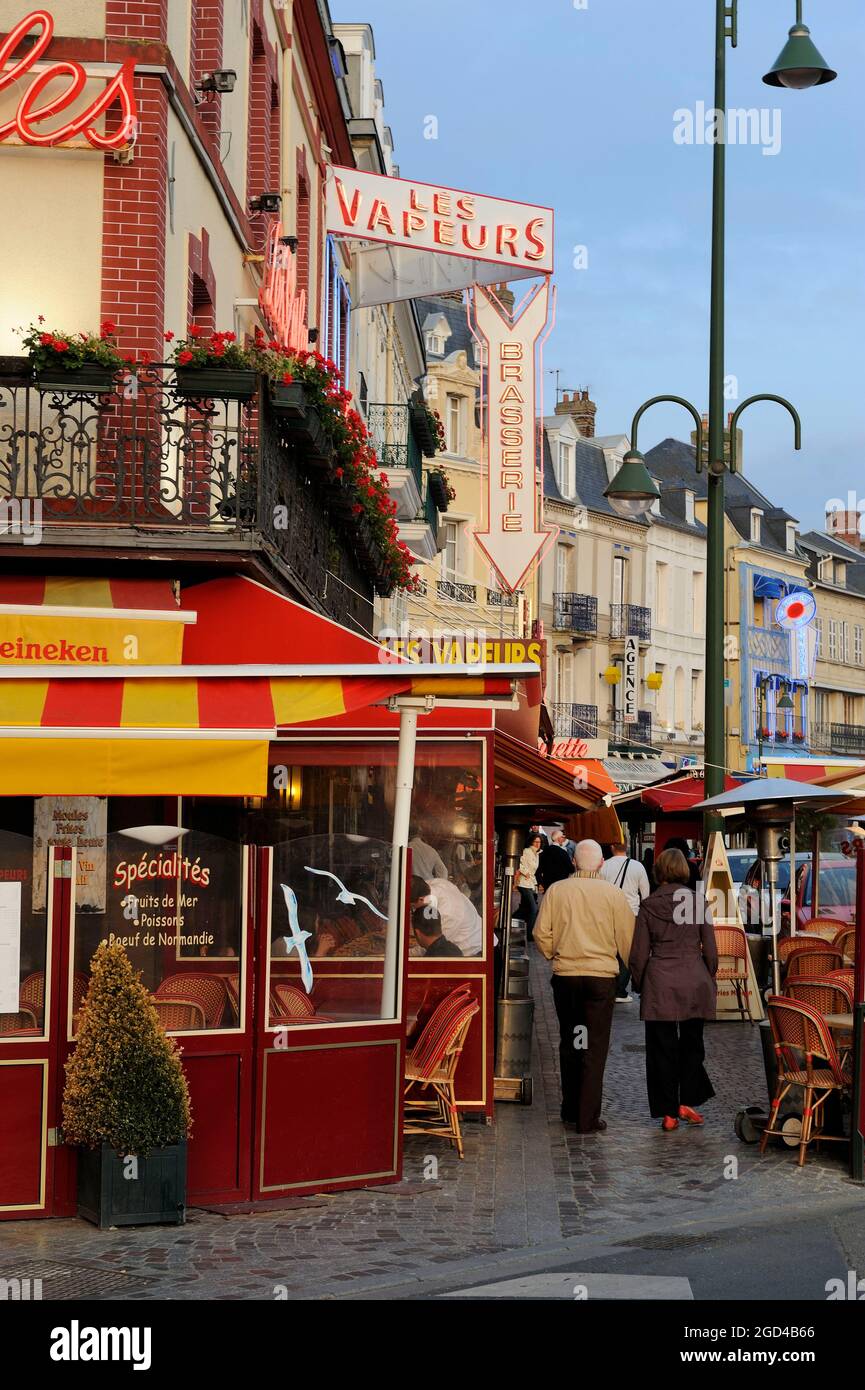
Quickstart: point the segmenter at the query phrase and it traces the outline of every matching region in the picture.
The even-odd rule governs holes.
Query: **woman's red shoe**
[[[690,1107],[684,1105],[680,1105],[678,1113],[680,1119],[686,1121],[690,1124],[700,1126],[705,1123],[703,1116]]]
[[[679,1127],[679,1122],[677,1118],[670,1116],[664,1116],[662,1120],[662,1129],[667,1132],[671,1132]]]

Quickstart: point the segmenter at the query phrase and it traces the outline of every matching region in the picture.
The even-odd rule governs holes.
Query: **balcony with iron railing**
[[[560,631],[568,631],[575,635],[593,636],[597,634],[598,626],[598,597],[584,594],[564,593],[553,593],[553,629]]]
[[[614,743],[631,743],[649,746],[652,742],[652,710],[638,711],[636,722],[630,723],[625,721],[623,714],[617,713],[613,715],[610,725],[610,741]]]
[[[388,474],[389,488],[397,504],[397,517],[413,521],[424,508],[425,491],[421,451],[414,432],[408,403],[401,404],[369,403],[366,412],[367,426],[382,470]]]
[[[437,598],[449,602],[476,604],[477,600],[477,585],[449,579],[440,579],[437,583]]]
[[[554,703],[549,708],[554,730],[554,736],[558,739],[596,739],[598,735],[598,706],[569,703]]]
[[[41,526],[41,555],[109,558],[112,552],[175,553],[185,568],[233,565],[262,576],[273,572],[312,607],[370,631],[377,558],[340,480],[335,479],[322,446],[302,439],[270,407],[261,389],[249,400],[188,398],[178,388],[173,368],[161,365],[141,366],[105,394],[35,389],[27,359],[3,357],[0,361],[0,495],[7,524],[0,527],[0,556],[17,564],[34,563],[34,552],[8,522],[23,505],[38,512]]]
[[[629,604],[611,605],[610,638],[621,639],[628,637],[636,637],[642,642],[652,642],[652,617],[650,608]]]
[[[761,729],[758,710],[756,726],[756,743],[762,743],[764,748],[769,747],[802,748],[807,742],[807,723],[799,716],[794,716],[784,719],[780,717],[771,721],[766,720],[764,711],[764,722]]]
[[[834,722],[823,726],[825,742],[818,743],[814,742],[814,730],[822,727],[812,725],[812,745],[837,754],[865,757],[865,726]]]

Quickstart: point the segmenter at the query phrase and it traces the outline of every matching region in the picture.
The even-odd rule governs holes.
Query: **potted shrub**
[[[40,315],[38,322],[22,333],[22,342],[29,356],[38,390],[67,392],[81,394],[103,394],[111,391],[117,372],[128,362],[134,361],[134,354],[121,354],[116,343],[116,325],[110,320],[103,320],[98,336],[87,332],[72,334],[50,331],[44,328],[44,318]]]
[[[258,372],[250,353],[238,344],[235,332],[207,332],[195,324],[187,328],[187,337],[179,341],[172,350],[169,359],[175,365],[176,379],[175,389],[179,395],[192,398],[236,400],[248,400],[257,392]],[[165,342],[172,342],[174,334],[166,331]]]
[[[177,1045],[164,1033],[151,998],[119,944],[102,941],[93,957],[91,982],[80,1016],[76,1049],[67,1062],[63,1107],[63,1141],[78,1146],[78,1212],[101,1227],[171,1222],[180,1224],[185,1220],[186,1143],[190,1126],[189,1095]]]

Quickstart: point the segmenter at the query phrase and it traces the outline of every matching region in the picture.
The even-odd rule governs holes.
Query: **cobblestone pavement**
[[[649,1117],[645,1098],[643,1034],[636,1003],[617,1006],[605,1090],[608,1133],[583,1139],[559,1123],[558,1034],[546,964],[533,952],[532,976],[536,1007],[533,1106],[498,1105],[496,1125],[467,1122],[465,1161],[420,1135],[407,1139],[404,1182],[392,1186],[291,1200],[279,1208],[244,1215],[192,1210],[186,1226],[100,1232],[77,1220],[0,1223],[4,1276],[43,1277],[43,1297],[271,1299],[280,1284],[290,1298],[362,1296],[381,1288],[440,1280],[443,1273],[534,1252],[565,1250],[564,1242],[578,1237],[589,1245],[651,1242],[653,1234],[691,1223],[733,1223],[783,1206],[830,1210],[861,1199],[847,1176],[842,1145],[811,1155],[804,1169],[797,1169],[793,1150],[773,1146],[764,1158],[734,1137],[733,1116],[745,1103],[766,1103],[759,1042],[751,1026],[727,1022],[707,1027],[707,1066],[718,1096],[705,1109],[707,1126],[664,1134]],[[424,1180],[425,1159],[432,1153],[438,1158],[438,1178]]]

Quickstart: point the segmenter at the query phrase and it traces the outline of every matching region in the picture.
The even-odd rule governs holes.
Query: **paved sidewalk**
[[[848,1181],[842,1145],[812,1153],[804,1170],[797,1169],[794,1150],[772,1146],[765,1157],[735,1139],[734,1113],[746,1103],[766,1103],[759,1039],[751,1026],[728,1023],[707,1026],[707,1066],[718,1096],[705,1109],[707,1126],[664,1134],[649,1117],[645,1098],[643,1032],[636,1003],[617,1006],[606,1084],[607,1134],[582,1138],[559,1121],[558,1032],[546,964],[532,951],[532,978],[536,1004],[533,1106],[498,1105],[496,1125],[467,1121],[465,1161],[421,1135],[407,1140],[404,1181],[393,1186],[289,1200],[281,1208],[239,1215],[192,1210],[186,1226],[102,1232],[75,1220],[0,1224],[3,1276],[43,1278],[43,1298],[269,1299],[281,1285],[290,1299],[372,1295],[376,1287],[432,1286],[461,1267],[492,1267],[552,1254],[577,1237],[586,1251],[623,1242],[650,1250],[658,1235],[692,1223],[732,1227],[782,1207],[828,1211],[861,1201],[860,1190]],[[436,1178],[423,1176],[430,1154],[439,1160]]]

